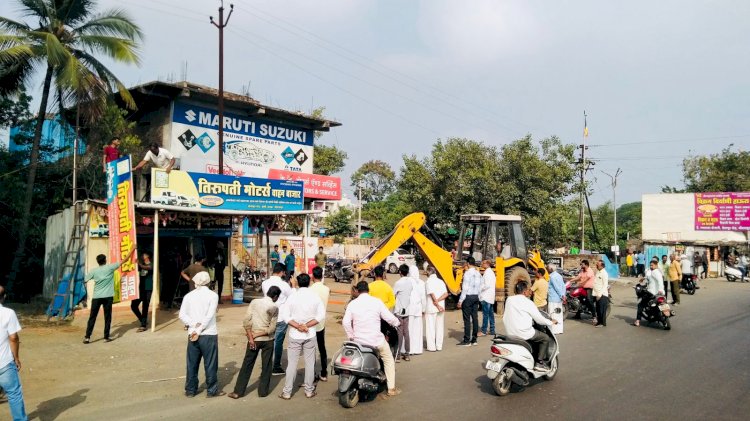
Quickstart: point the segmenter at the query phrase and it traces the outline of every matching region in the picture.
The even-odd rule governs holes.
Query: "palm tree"
[[[53,84],[59,99],[61,111],[65,101],[85,101],[89,104],[101,103],[108,95],[116,90],[128,106],[134,109],[134,102],[124,85],[116,77],[96,56],[101,55],[122,63],[139,64],[138,43],[142,38],[141,30],[124,11],[118,9],[96,14],[96,0],[18,0],[23,14],[32,24],[0,17],[0,93],[12,93],[20,91],[29,84],[36,71],[44,69],[42,94],[33,137],[23,212],[19,226],[18,243],[8,280],[9,290],[15,280],[24,255],[32,204],[42,129]]]

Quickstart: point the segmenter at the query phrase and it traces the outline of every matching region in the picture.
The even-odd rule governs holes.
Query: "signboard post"
[[[750,192],[727,192],[725,193],[697,193],[694,195],[695,215],[695,231],[743,231],[750,230]]]
[[[130,156],[107,163],[107,197],[109,228],[109,262],[119,262],[130,256],[122,265],[116,273],[114,302],[127,301],[138,298],[139,290],[138,285],[139,279],[136,265],[137,255],[132,251],[136,249],[136,232],[131,165]]]

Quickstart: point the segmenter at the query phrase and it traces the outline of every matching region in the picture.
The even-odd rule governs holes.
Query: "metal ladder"
[[[81,201],[74,204],[74,215],[72,232],[68,243],[63,262],[56,279],[55,288],[55,293],[47,311],[48,321],[53,317],[60,319],[68,317],[77,303],[73,303],[77,276],[84,271],[82,267],[84,263],[82,253],[84,246],[84,240],[89,223],[90,214]]]

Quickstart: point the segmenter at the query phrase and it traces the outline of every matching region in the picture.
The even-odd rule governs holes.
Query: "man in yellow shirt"
[[[674,253],[670,257],[671,261],[669,269],[669,279],[671,283],[672,291],[673,304],[680,304],[680,288],[679,284],[682,277],[682,271],[680,262]],[[666,287],[665,289],[665,297],[666,295]]]
[[[385,270],[382,266],[376,266],[373,271],[375,276],[375,280],[369,284],[369,295],[381,300],[389,310],[392,310],[396,303],[394,292],[391,286],[384,281],[383,278]]]
[[[632,251],[629,250],[626,259],[627,272],[627,276],[633,276],[633,272],[634,260],[633,256]]]
[[[537,269],[536,277],[532,286],[531,289],[533,296],[534,305],[539,309],[546,312],[548,289],[549,282],[544,278],[546,271],[544,268]]]

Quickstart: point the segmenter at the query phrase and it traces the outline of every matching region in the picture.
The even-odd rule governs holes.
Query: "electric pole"
[[[586,117],[587,117],[585,110],[584,111],[584,127],[582,139],[582,143],[579,147],[581,151],[581,156],[579,162],[581,166],[580,175],[580,182],[581,186],[580,197],[580,207],[579,218],[581,234],[580,249],[582,253],[585,248],[585,203],[584,199],[585,191],[585,173],[587,168],[585,152],[587,148],[585,145],[586,137],[588,137],[588,133]]]
[[[214,21],[212,16],[210,16],[210,22],[219,29],[219,76],[218,99],[218,113],[219,117],[218,142],[218,151],[219,155],[218,160],[219,170],[219,174],[224,174],[223,155],[224,144],[223,139],[224,112],[223,95],[224,94],[223,87],[223,31],[228,24],[233,10],[233,4],[230,4],[230,11],[225,22],[224,19],[224,11],[223,0],[221,0],[221,4],[218,10],[219,12],[219,22],[218,24]]]
[[[361,221],[362,199],[362,190],[361,183],[362,182],[358,183],[358,238],[361,237]]]
[[[611,185],[613,189],[613,197],[614,219],[614,241],[613,245],[617,245],[617,207],[616,196],[617,178],[622,172],[620,168],[618,168],[615,173],[614,176],[607,173],[603,171],[601,172],[603,173],[611,178]]]

